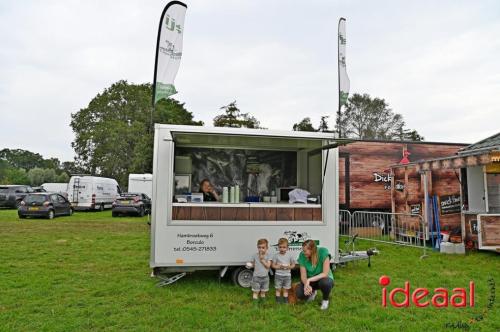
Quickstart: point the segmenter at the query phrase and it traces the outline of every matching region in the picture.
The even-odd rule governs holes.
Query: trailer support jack
[[[227,271],[229,267],[230,266],[225,266],[222,268],[220,268],[218,278],[219,284],[221,283],[221,279],[223,278]]]
[[[158,276],[158,278],[162,281],[158,282],[157,286],[160,287],[166,286],[173,283],[177,281],[186,275],[186,272],[182,272],[171,277],[166,277]]]

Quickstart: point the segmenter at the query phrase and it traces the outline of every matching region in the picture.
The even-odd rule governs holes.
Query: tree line
[[[156,105],[154,113],[151,104],[152,84],[130,84],[124,80],[120,80],[96,95],[87,106],[71,114],[70,125],[76,137],[71,145],[76,155],[74,161],[61,163],[57,158],[44,159],[41,155],[24,150],[13,150],[5,149],[0,152],[0,184],[13,183],[39,185],[44,182],[67,182],[68,176],[75,173],[95,175],[115,178],[122,187],[126,187],[129,173],[152,173],[154,123],[162,123],[186,125],[203,126],[204,122],[195,120],[193,114],[186,109],[184,104],[172,98],[160,100]],[[318,127],[314,126],[308,116],[292,126],[294,131],[317,131],[337,133],[337,137],[348,138],[393,140],[423,140],[416,130],[406,129],[402,115],[394,112],[384,99],[373,98],[367,94],[355,94],[349,98],[346,106],[335,128],[330,128],[328,124],[329,116],[322,116]],[[214,117],[213,125],[217,127],[252,128],[263,128],[258,120],[248,113],[243,113],[234,101],[220,108],[220,114]]]
[[[69,174],[74,173],[78,170],[74,162],[61,162],[56,158],[44,159],[40,154],[21,149],[4,149],[0,150],[0,184],[23,184],[27,185],[38,186],[44,183],[49,183],[58,182],[65,183],[69,181]]]

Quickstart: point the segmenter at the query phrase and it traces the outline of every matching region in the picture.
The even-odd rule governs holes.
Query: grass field
[[[336,284],[332,294],[330,309],[325,312],[319,311],[319,302],[292,306],[277,306],[271,297],[263,306],[255,308],[252,304],[250,290],[233,286],[228,277],[219,284],[216,272],[198,273],[192,274],[165,288],[155,287],[156,280],[150,278],[149,259],[149,227],[145,218],[111,218],[111,212],[76,213],[71,217],[61,217],[53,220],[35,219],[19,221],[15,210],[0,210],[0,331],[233,331],[334,331],[449,331],[458,330],[483,331],[500,331],[499,295],[487,280],[500,281],[500,256],[494,253],[476,252],[463,256],[448,256],[430,252],[428,259],[420,260],[421,250],[378,244],[381,254],[373,259],[371,269],[363,261],[335,270]],[[403,308],[381,307],[381,287],[377,283],[380,275],[389,275],[392,281],[389,289],[403,286],[406,280],[411,281],[411,287],[444,288],[467,287],[472,279],[476,286],[476,306],[472,308]],[[496,295],[496,301],[491,309],[487,309],[488,300]],[[357,248],[366,248],[374,244],[360,242]]]

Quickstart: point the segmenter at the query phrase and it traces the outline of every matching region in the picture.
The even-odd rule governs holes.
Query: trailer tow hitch
[[[177,281],[186,275],[186,272],[181,272],[183,273],[180,273],[170,277],[164,277],[159,275],[158,277],[161,281],[157,283],[157,286],[160,287],[166,286],[173,283]]]
[[[379,252],[376,248],[372,248],[365,251],[351,251],[346,253],[340,252],[340,257],[338,262],[346,264],[344,263],[360,260],[368,259],[368,267],[371,267],[371,256],[379,254]]]

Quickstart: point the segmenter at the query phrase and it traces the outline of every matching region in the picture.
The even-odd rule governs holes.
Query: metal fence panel
[[[352,217],[350,211],[346,210],[339,210],[339,234],[342,235],[349,235],[349,231]]]
[[[418,215],[400,213],[378,212],[356,211],[352,213],[346,210],[339,210],[339,229],[340,235],[355,236],[356,234],[358,238],[373,241],[423,248],[425,253],[427,230],[422,216]]]

